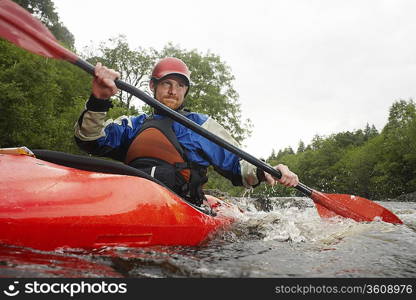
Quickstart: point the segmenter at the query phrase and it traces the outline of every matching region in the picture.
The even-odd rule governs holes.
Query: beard
[[[165,105],[174,110],[178,108],[181,104],[178,98],[177,97],[169,96],[167,97],[163,97],[161,102]]]

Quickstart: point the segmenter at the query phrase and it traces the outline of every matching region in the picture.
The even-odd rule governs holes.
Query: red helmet
[[[152,79],[159,80],[168,75],[175,74],[181,75],[185,79],[188,86],[190,85],[190,72],[186,64],[181,60],[177,58],[172,57],[168,57],[162,59],[154,66],[151,77]]]

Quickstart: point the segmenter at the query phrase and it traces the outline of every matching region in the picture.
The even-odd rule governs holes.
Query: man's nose
[[[177,87],[175,85],[171,85],[169,88],[169,94],[174,95],[176,95],[177,91]]]

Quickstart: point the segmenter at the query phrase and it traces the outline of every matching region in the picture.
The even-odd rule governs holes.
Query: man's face
[[[184,100],[185,95],[188,88],[185,82],[181,77],[173,75],[169,75],[164,78],[158,82],[156,86],[151,82],[151,88],[152,90],[156,89],[155,94],[155,99],[172,109],[175,110],[181,106]]]

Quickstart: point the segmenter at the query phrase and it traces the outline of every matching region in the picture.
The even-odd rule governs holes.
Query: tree
[[[191,72],[192,85],[186,101],[186,107],[194,111],[207,114],[225,127],[238,142],[242,142],[246,138],[250,136],[251,132],[252,124],[250,119],[243,120],[241,114],[241,106],[239,102],[239,96],[233,86],[234,77],[229,66],[221,60],[219,56],[209,52],[203,54],[195,50],[186,50],[169,44],[161,50],[157,52],[158,58],[173,56],[182,59],[188,66]]]
[[[71,152],[78,152],[73,140],[73,126],[84,104],[89,91],[90,77],[77,68],[65,62],[52,60],[37,56],[23,50],[4,40],[0,42],[0,92],[2,96],[0,103],[0,147],[13,147],[25,145],[31,148],[41,148]]]
[[[398,129],[407,127],[410,123],[414,120],[416,112],[416,107],[414,102],[411,98],[409,101],[401,100],[394,102],[389,111],[389,116],[387,125],[383,129],[383,133],[393,132]]]
[[[382,131],[381,157],[375,168],[382,174],[378,178],[379,183],[386,187],[386,196],[390,197],[413,191],[416,187],[416,157],[414,153],[416,152],[416,139],[414,139],[414,134],[416,123],[416,106],[412,99],[408,101],[402,100],[398,100],[390,107],[388,122]]]
[[[301,139],[298,145],[297,153],[301,153],[305,151],[305,145],[303,141]]]
[[[52,0],[12,0],[24,8],[39,19],[52,33],[58,40],[62,42],[68,47],[74,50],[74,45],[75,39],[71,32],[64,26],[60,20],[55,8],[54,4]]]
[[[268,161],[275,160],[277,157],[277,155],[274,149],[272,149],[272,153],[271,154],[267,160]]]
[[[335,165],[337,172],[336,180],[333,181],[334,189],[339,193],[351,193],[372,199],[376,199],[384,193],[383,189],[374,178],[375,178],[379,175],[376,168],[376,165],[380,158],[380,154],[379,149],[381,145],[381,138],[374,138],[362,146],[350,148]]]
[[[316,134],[313,138],[311,144],[307,147],[312,150],[317,150],[321,147],[324,140],[324,137]]]
[[[373,138],[378,135],[379,135],[378,130],[374,127],[376,126],[372,125],[371,128],[367,122],[365,129],[364,130],[364,135],[365,141],[367,141]]]
[[[149,77],[156,58],[152,49],[148,50],[141,48],[135,49],[131,49],[124,35],[120,35],[114,38],[111,38],[107,41],[101,43],[94,56],[87,58],[94,65],[99,61],[108,67],[118,71],[121,73],[120,79],[140,89],[143,89],[147,87],[149,81]],[[121,91],[115,96],[119,101],[120,106],[130,110],[132,105],[133,95],[123,91]]]

